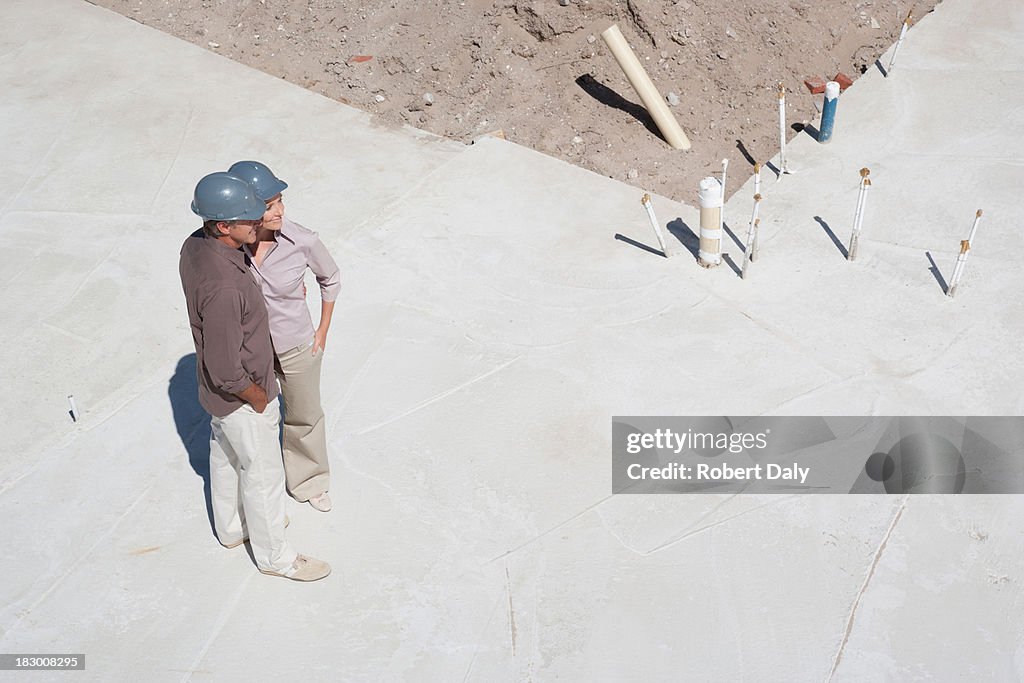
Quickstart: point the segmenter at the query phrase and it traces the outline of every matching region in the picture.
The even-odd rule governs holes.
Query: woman
[[[275,370],[280,384],[284,408],[282,451],[288,492],[299,502],[307,501],[316,509],[325,513],[332,508],[328,494],[330,474],[327,453],[324,418],[319,389],[322,359],[335,302],[340,290],[339,268],[315,232],[286,219],[282,193],[288,187],[266,165],[255,161],[239,161],[230,167],[229,172],[249,182],[266,207],[256,242],[245,247],[250,257],[252,270],[261,284],[268,311],[271,335],[275,353]],[[316,276],[321,296],[320,324],[314,329],[305,298],[304,274],[308,267]]]

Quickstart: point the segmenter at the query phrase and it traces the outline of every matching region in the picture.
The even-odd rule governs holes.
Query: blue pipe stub
[[[826,84],[824,104],[822,111],[821,124],[818,137],[818,141],[822,144],[827,144],[831,140],[834,131],[835,119],[840,89],[839,83],[835,81],[830,81]]]

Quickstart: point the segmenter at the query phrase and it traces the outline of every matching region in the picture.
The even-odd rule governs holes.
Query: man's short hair
[[[204,233],[209,237],[216,238],[222,237],[222,233],[218,230],[217,225],[219,223],[224,223],[231,225],[237,221],[229,221],[207,220],[203,224]]]

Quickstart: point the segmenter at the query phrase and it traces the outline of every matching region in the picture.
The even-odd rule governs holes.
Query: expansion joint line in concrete
[[[482,566],[489,565],[496,561],[507,557],[530,545],[579,518],[610,499],[611,499],[613,494],[608,494],[567,519],[553,526],[545,531],[494,557],[484,562]]]
[[[144,489],[141,494],[137,497],[97,539],[86,551],[75,559],[71,563],[50,585],[41,595],[26,608],[17,612],[15,617],[15,621],[7,630],[5,635],[9,634],[22,623],[25,618],[61,586],[65,579],[76,571],[89,556],[103,543],[114,535],[122,521],[132,513],[134,509],[140,502],[148,497],[156,482],[155,482]]]
[[[427,173],[416,182],[412,184],[401,194],[357,224],[352,229],[350,234],[358,234],[364,227],[377,223],[396,207],[400,205],[410,196],[426,185],[432,178],[448,166],[461,158],[470,149],[467,147],[445,160]]]
[[[889,540],[905,509],[909,494],[905,494],[900,501],[896,512],[874,555],[873,559],[863,583],[855,598],[851,607],[843,637],[826,680],[831,681],[834,677],[842,658],[846,646],[850,637],[860,602],[871,581]]]
[[[194,672],[198,671],[200,666],[207,655],[210,649],[225,627],[230,617],[234,612],[253,577],[258,575],[255,571],[250,573],[242,580],[226,605],[223,606],[210,634],[198,652],[190,668],[182,677],[182,683],[186,683],[191,680]]]
[[[523,356],[519,355],[472,379],[453,387],[425,400],[403,412],[378,423],[369,426],[355,432],[356,435],[362,435],[380,428],[399,420],[451,395],[491,376],[518,361]]]
[[[514,658],[516,653],[517,627],[515,617],[515,612],[512,599],[512,592],[510,574],[508,567],[507,559],[506,557],[505,569],[509,622],[511,653]]]
[[[493,603],[488,615],[487,621],[483,628],[479,632],[481,636],[477,639],[472,658],[471,658],[465,674],[461,683],[466,683],[469,679],[483,640],[490,631],[491,625],[502,604],[504,595],[499,594]],[[507,564],[506,566],[506,574],[507,572]],[[509,595],[509,601],[511,600]]]
[[[728,498],[688,527],[680,534],[645,552],[635,551],[640,555],[646,557],[666,550],[691,537],[732,521],[738,518],[765,508],[789,502],[804,497],[804,494],[796,494],[780,499],[774,499],[760,505],[745,510],[703,526],[697,526],[712,514],[740,494],[736,493]]]

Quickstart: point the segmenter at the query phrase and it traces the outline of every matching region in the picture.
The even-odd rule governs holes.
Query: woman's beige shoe
[[[317,510],[323,512],[329,512],[332,508],[331,500],[327,492],[325,492],[317,496],[310,498],[308,502]]]

